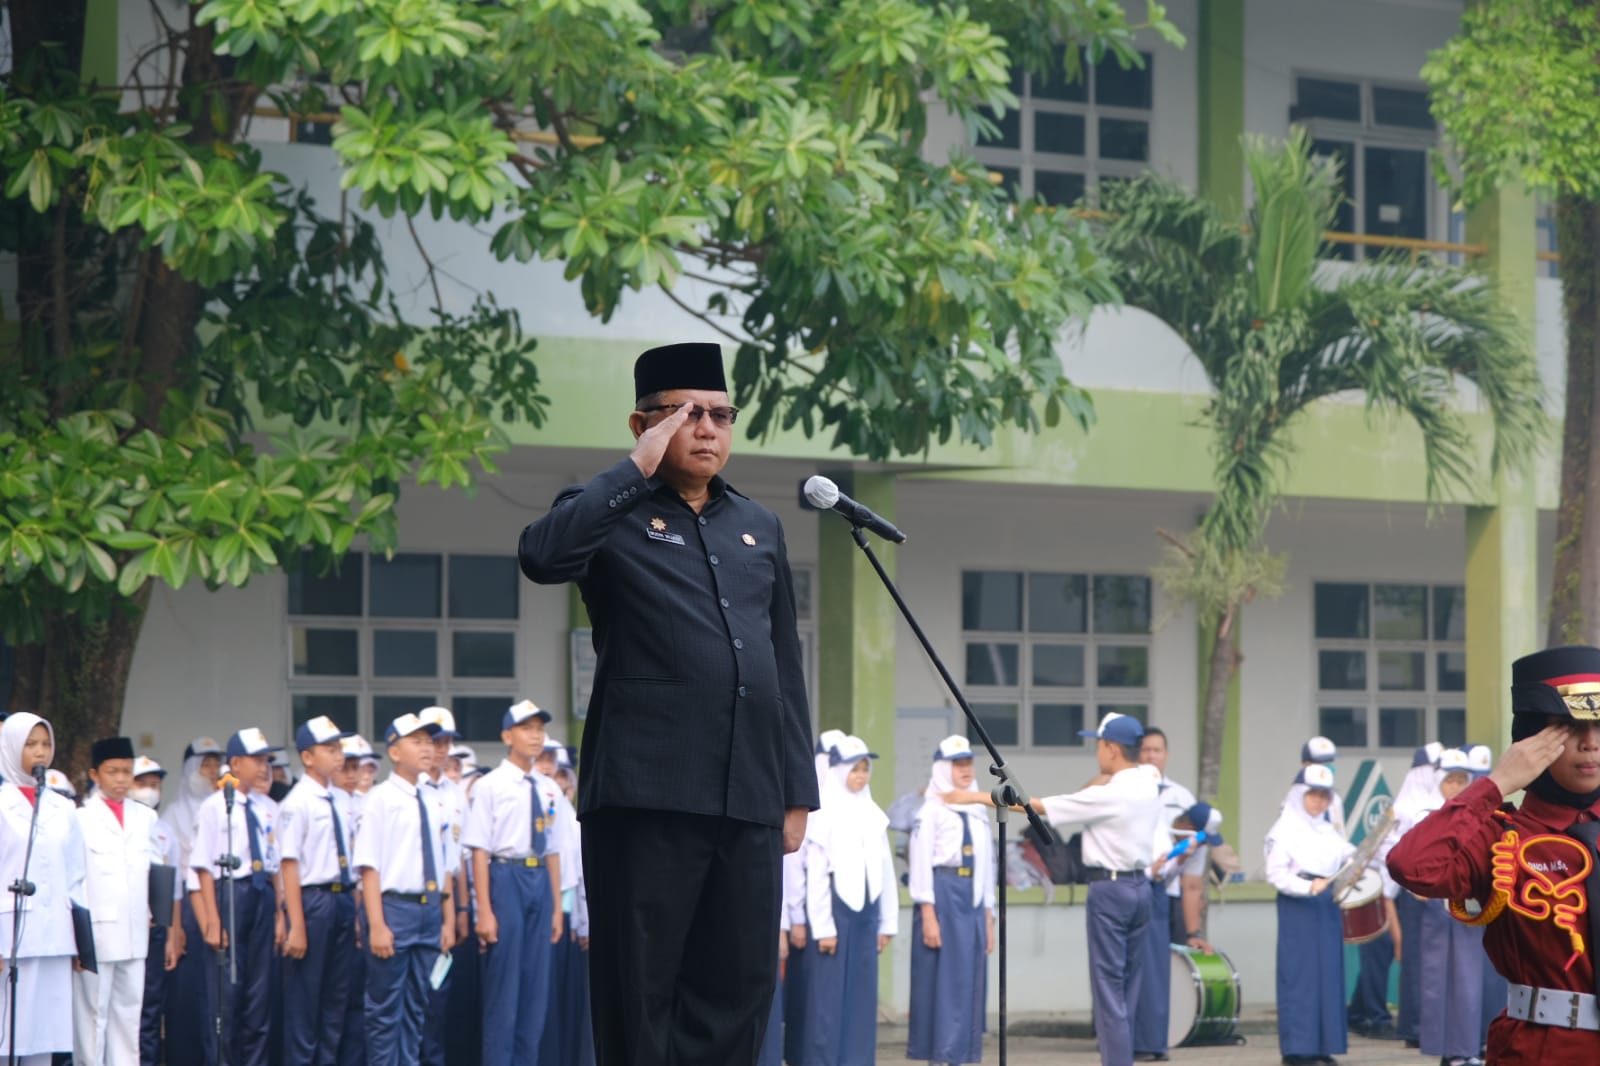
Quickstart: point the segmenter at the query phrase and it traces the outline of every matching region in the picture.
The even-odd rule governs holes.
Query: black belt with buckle
[[[403,893],[395,891],[383,891],[382,896],[386,899],[391,899],[403,902],[421,904],[426,904],[438,896],[425,893]]]
[[[543,858],[535,856],[527,856],[523,857],[513,856],[496,856],[491,856],[491,860],[496,863],[529,868],[535,868],[543,865]]]
[[[934,870],[954,873],[962,877],[971,877],[974,869],[970,866],[935,866]]]
[[[302,891],[324,891],[334,893],[342,893],[348,890],[346,885],[336,882],[331,883],[306,884],[301,886]]]
[[[1084,872],[1085,882],[1132,880],[1145,880],[1145,873],[1142,869],[1124,870],[1112,870],[1096,867],[1087,867]]]

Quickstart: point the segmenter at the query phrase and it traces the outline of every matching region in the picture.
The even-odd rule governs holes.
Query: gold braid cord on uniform
[[[1567,836],[1546,834],[1523,839],[1515,828],[1508,828],[1500,840],[1492,846],[1492,896],[1482,913],[1475,916],[1467,912],[1464,901],[1449,900],[1449,914],[1468,925],[1485,926],[1496,920],[1508,907],[1521,916],[1536,921],[1553,919],[1556,925],[1567,932],[1574,951],[1564,968],[1569,969],[1586,948],[1578,923],[1589,907],[1583,884],[1593,865],[1588,849],[1580,842]],[[1547,844],[1570,849],[1582,861],[1575,873],[1569,869],[1566,876],[1558,881],[1548,872],[1537,868],[1527,860],[1528,848]],[[1516,890],[1519,875],[1524,874],[1520,892]]]

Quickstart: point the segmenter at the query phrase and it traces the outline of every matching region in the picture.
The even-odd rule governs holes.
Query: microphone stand
[[[993,761],[989,770],[996,783],[990,793],[997,813],[997,826],[998,993],[999,1018],[998,1059],[1000,1066],[1007,1066],[1007,1052],[1007,882],[1006,830],[1009,810],[1013,805],[1021,807],[1041,841],[1056,840],[1054,833],[1032,807],[1030,797],[1001,755],[981,722],[871,547],[864,525],[852,519],[852,538],[865,555],[965,716],[972,732],[976,734]]]
[[[8,1066],[17,1066],[19,1058],[16,1041],[18,985],[18,965],[23,914],[23,899],[35,895],[36,887],[27,877],[31,861],[31,855],[36,837],[39,813],[45,788],[42,772],[35,775],[35,797],[23,865],[19,878],[9,886],[9,891],[15,896],[12,926],[12,943],[7,976],[9,985],[8,1044]]]
[[[219,869],[228,871],[227,883],[228,911],[225,947],[218,950],[217,1000],[215,1018],[216,1062],[221,1066],[228,1066],[227,1042],[224,1038],[224,1017],[226,1000],[233,985],[237,983],[236,952],[236,874],[242,863],[235,853],[232,817],[235,799],[235,790],[232,784],[224,782],[224,791],[227,853],[215,861]],[[222,974],[222,958],[225,953],[228,963],[228,978],[224,981]]]

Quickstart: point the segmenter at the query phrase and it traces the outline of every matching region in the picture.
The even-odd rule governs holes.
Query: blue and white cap
[[[419,717],[426,723],[437,726],[434,736],[453,738],[457,736],[456,724],[453,713],[450,709],[438,706],[430,706],[419,712]]]
[[[1441,755],[1444,749],[1440,742],[1436,741],[1415,749],[1411,768],[1416,769],[1425,766],[1437,766]]]
[[[1207,803],[1200,800],[1185,810],[1183,815],[1197,830],[1205,832],[1208,838],[1216,839],[1223,821],[1223,814]]]
[[[565,750],[565,745],[560,741],[547,734],[544,742],[543,751],[547,752]]]
[[[933,756],[934,760],[957,760],[973,758],[973,753],[969,739],[961,735],[953,735],[944,739],[936,748]]]
[[[1313,789],[1326,789],[1331,791],[1335,784],[1335,775],[1332,768],[1324,764],[1316,764],[1303,768],[1298,778],[1300,782]]]
[[[368,759],[378,761],[370,742],[360,735],[350,734],[341,739],[341,747],[346,758]]]
[[[1443,774],[1458,773],[1471,774],[1467,752],[1457,748],[1451,748],[1442,751],[1438,764],[1438,770]]]
[[[167,771],[161,767],[159,763],[147,756],[140,755],[134,759],[132,775],[135,779],[151,774],[155,774],[162,778],[167,777]]]
[[[1135,718],[1115,712],[1110,712],[1103,717],[1096,730],[1080,730],[1079,735],[1083,737],[1093,737],[1124,745],[1138,745],[1144,734],[1144,726]]]
[[[822,732],[816,742],[815,755],[831,755],[839,743],[846,738],[847,734],[837,729],[830,729]]]
[[[424,721],[418,714],[409,712],[394,719],[386,731],[385,738],[387,744],[393,744],[399,740],[420,731],[426,731],[431,737],[439,731],[436,724]]]
[[[1493,753],[1490,746],[1480,744],[1469,747],[1466,751],[1469,771],[1476,777],[1481,777],[1491,773],[1493,766]]]
[[[536,716],[540,717],[546,723],[551,722],[551,715],[531,701],[525,699],[509,707],[503,716],[502,725],[502,730],[507,730]]]
[[[68,798],[75,799],[77,795],[77,791],[66,774],[59,770],[51,768],[46,773],[46,787]]]
[[[194,738],[186,747],[183,756],[185,760],[198,756],[215,755],[220,756],[225,754],[225,749],[213,738],[208,735]]]
[[[1303,746],[1301,756],[1302,762],[1321,764],[1326,764],[1334,762],[1337,756],[1337,748],[1333,741],[1321,735],[1310,738]]]
[[[232,735],[227,742],[226,753],[228,757],[245,756],[270,755],[283,749],[269,743],[260,729],[251,727],[239,731]]]
[[[860,738],[852,735],[847,735],[833,749],[830,757],[832,765],[854,764],[863,759],[879,759],[879,754],[870,751],[866,742]]]
[[[328,716],[319,716],[309,720],[298,727],[295,735],[296,751],[305,751],[319,745],[336,741],[341,742],[347,738],[354,737],[354,733],[341,730]]]

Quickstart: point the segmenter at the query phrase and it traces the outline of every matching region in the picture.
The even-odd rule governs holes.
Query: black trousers
[[[780,920],[782,830],[728,818],[636,809],[603,809],[584,816],[582,839],[585,883],[590,914],[590,985],[597,1066],[754,1066],[760,1050],[777,980],[775,938]]]

